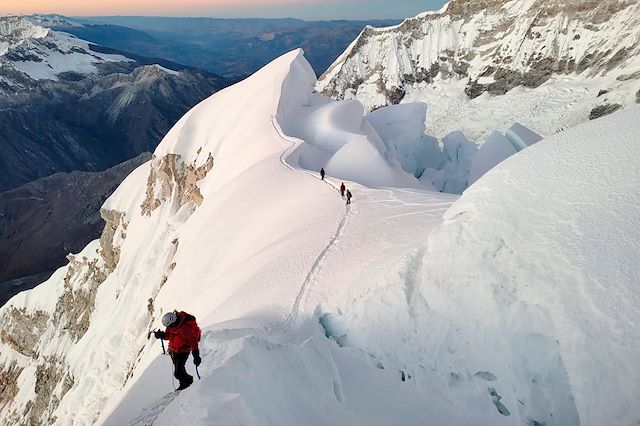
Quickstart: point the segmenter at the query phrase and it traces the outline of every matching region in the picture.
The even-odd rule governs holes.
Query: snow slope
[[[203,327],[240,318],[243,324],[280,329],[295,321],[307,289],[312,286],[323,259],[348,223],[344,202],[337,193],[336,182],[319,182],[316,172],[305,175],[293,170],[302,151],[318,149],[310,144],[301,147],[301,141],[284,139],[279,127],[295,117],[290,112],[317,101],[319,96],[313,93],[314,73],[298,51],[291,53],[242,82],[211,97],[186,114],[168,134],[156,151],[154,160],[133,172],[104,206],[103,215],[108,223],[100,241],[93,242],[46,282],[33,291],[20,294],[2,309],[4,329],[0,359],[4,374],[13,374],[20,385],[5,393],[1,414],[3,419],[16,422],[20,418],[83,424],[94,422],[106,404],[136,372],[141,372],[157,355],[156,347],[146,340],[146,332],[166,310],[182,306],[198,316]],[[375,172],[419,186],[416,180],[389,164],[377,162]],[[379,147],[366,138],[342,132],[347,141],[359,138],[359,146],[372,146],[372,159],[381,158]],[[443,197],[446,206],[452,198],[409,190],[400,198]],[[425,216],[421,228],[434,222],[434,216]],[[395,180],[384,181],[375,177],[376,184],[395,185]],[[443,212],[442,204],[435,207],[435,219]],[[358,201],[361,197],[356,186],[350,185]],[[387,248],[389,241],[382,239],[377,242]],[[283,161],[289,155],[292,166]],[[29,384],[37,383],[37,393]]]
[[[504,404],[524,421],[535,420],[544,424],[631,425],[640,420],[640,409],[637,403],[640,392],[640,336],[637,325],[640,320],[640,269],[638,265],[640,229],[640,146],[635,142],[640,128],[640,108],[636,108],[586,124],[548,139],[503,163],[479,180],[446,213],[441,227],[431,235],[423,269],[421,292],[429,306],[430,324],[441,328],[440,337],[431,339],[430,354],[440,348],[444,361],[460,372],[478,369],[491,371],[496,377]]]
[[[406,191],[357,188],[355,203],[311,271],[312,278],[303,282],[297,323],[264,315],[218,322],[207,329],[204,339],[203,379],[165,407],[161,397],[168,387],[168,360],[153,360],[106,419],[106,424],[119,424],[133,418],[136,425],[157,417],[157,425],[187,421],[192,424],[281,424],[354,425],[423,424],[426,416],[429,424],[633,424],[639,414],[633,402],[639,394],[636,377],[640,340],[633,326],[640,318],[636,267],[639,199],[638,144],[628,143],[638,131],[638,108],[565,132],[503,163],[478,182],[445,215],[445,222],[426,238],[455,197]]]
[[[628,143],[638,131],[638,108],[554,136],[508,159],[475,183],[462,197],[421,190],[414,178],[401,170],[381,136],[353,102],[331,103],[314,92],[315,76],[299,50],[279,58],[249,78],[208,98],[185,115],[165,137],[150,161],[132,173],[104,205],[105,232],[39,288],[18,295],[0,310],[0,379],[8,385],[0,397],[0,420],[6,423],[111,424],[375,425],[402,424],[522,424],[560,419],[562,424],[629,423],[637,418],[637,380],[622,383],[622,375],[636,380],[639,336],[631,326],[638,321],[637,265],[638,144]],[[171,362],[146,332],[159,326],[162,313],[177,308],[196,314],[203,329],[201,380],[174,397],[171,382]],[[368,180],[366,185],[346,180],[355,197],[348,208],[335,188],[350,175]],[[326,164],[327,181],[319,180],[316,166]],[[599,386],[607,388],[606,398],[594,401]],[[404,121],[398,115],[376,123]],[[604,333],[611,323],[620,334]]]
[[[304,320],[295,325],[260,327],[240,319],[211,326],[205,335],[206,354],[203,379],[164,408],[161,395],[169,385],[166,375],[168,360],[151,365],[126,395],[105,424],[118,424],[135,417],[137,425],[156,417],[160,425],[184,421],[194,424],[318,424],[407,425],[428,424],[633,424],[640,414],[634,403],[640,391],[637,382],[640,339],[634,326],[639,319],[637,249],[639,200],[638,144],[627,143],[638,130],[640,110],[636,108],[563,133],[503,163],[467,191],[445,214],[445,221],[427,238],[428,230],[440,221],[440,213],[453,199],[390,190],[358,189],[363,194],[322,261],[301,303]],[[151,382],[162,388],[150,395]]]

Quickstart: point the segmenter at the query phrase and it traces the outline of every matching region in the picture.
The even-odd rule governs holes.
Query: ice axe
[[[159,339],[161,342],[163,353],[164,354],[166,354],[164,343],[163,339]],[[148,333],[147,339],[149,339],[151,334],[156,332],[155,331],[155,330],[150,330]],[[161,330],[156,330],[158,331],[160,331]]]

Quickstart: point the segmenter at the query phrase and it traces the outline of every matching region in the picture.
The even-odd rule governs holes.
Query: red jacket
[[[198,349],[198,342],[200,341],[201,331],[197,324],[195,317],[185,312],[177,312],[177,320],[174,324],[166,328],[164,340],[169,340],[169,351],[176,353],[187,353]]]

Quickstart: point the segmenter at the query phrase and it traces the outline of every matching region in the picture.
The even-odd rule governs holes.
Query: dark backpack
[[[198,325],[194,316],[185,313],[185,320],[183,326],[184,327],[183,332],[183,338],[191,343],[191,344],[200,342],[201,336],[201,330]]]

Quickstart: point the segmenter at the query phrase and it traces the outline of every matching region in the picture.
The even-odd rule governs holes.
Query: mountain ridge
[[[536,90],[566,90],[572,93],[555,93],[556,98],[571,104],[570,111],[556,111],[560,116],[547,123],[526,121],[521,123],[544,135],[588,120],[592,109],[608,104],[626,107],[635,104],[640,81],[625,77],[640,69],[640,6],[634,1],[572,2],[525,0],[468,2],[452,0],[441,11],[419,15],[393,27],[376,29],[369,26],[319,79],[318,90],[337,99],[359,99],[369,111],[384,105],[423,100],[438,109],[438,125],[431,128],[439,138],[454,130],[456,121],[471,121],[472,107],[482,110],[483,103],[504,104],[516,102],[511,90],[530,91],[533,98]],[[511,123],[485,117],[492,128],[505,128],[517,120],[514,113]],[[469,128],[465,133],[477,140],[487,136],[488,127],[479,131]],[[540,108],[533,100],[526,100],[528,108]],[[595,99],[600,91],[606,91],[605,99]]]

